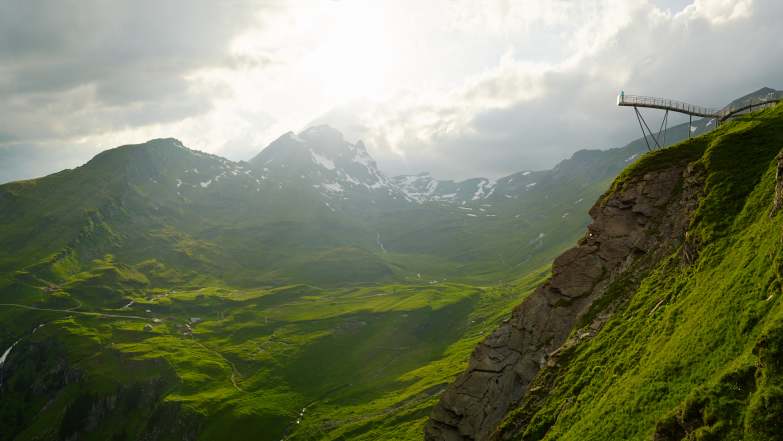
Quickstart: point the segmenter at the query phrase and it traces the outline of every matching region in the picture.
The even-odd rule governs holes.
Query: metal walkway
[[[711,118],[716,122],[715,126],[739,114],[769,107],[778,103],[781,99],[752,99],[747,103],[740,106],[733,106],[718,110],[669,99],[645,96],[628,95],[621,92],[617,99],[617,105],[623,107],[633,107],[649,151],[653,147],[649,140],[652,140],[656,147],[660,148],[666,145],[666,132],[668,128],[668,115],[669,111],[689,115],[689,122],[688,137],[690,138],[692,130],[693,117]],[[638,108],[647,108],[665,110],[664,116],[657,134],[653,133]]]
[[[755,110],[759,110],[773,106],[779,103],[782,99],[766,99],[762,100],[751,100],[750,103],[740,106],[726,108],[717,113],[721,122],[739,114],[747,112],[751,112]]]
[[[718,117],[719,110],[698,106],[674,100],[653,97],[622,94],[618,96],[617,105],[621,106],[649,108],[672,111],[698,117],[713,118]]]

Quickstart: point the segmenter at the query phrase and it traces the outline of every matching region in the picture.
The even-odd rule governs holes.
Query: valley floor
[[[472,348],[506,316],[512,307],[546,276],[546,268],[512,284],[484,287],[447,283],[420,285],[375,285],[338,289],[323,289],[302,285],[252,290],[209,287],[198,289],[159,289],[128,299],[124,307],[113,309],[87,306],[10,303],[0,305],[0,322],[8,335],[12,326],[18,341],[0,369],[4,382],[0,394],[4,403],[0,410],[4,433],[0,439],[56,439],[71,430],[87,439],[135,439],[142,434],[163,433],[155,421],[164,408],[176,408],[177,417],[198,426],[199,439],[388,439],[420,439],[429,411],[450,380],[461,370]],[[116,418],[128,391],[136,386],[151,408],[133,410],[111,429],[101,422],[91,432],[85,421]],[[45,286],[27,287],[30,292],[42,292]],[[41,397],[34,389],[52,394],[52,398]],[[43,294],[20,296],[40,300]]]

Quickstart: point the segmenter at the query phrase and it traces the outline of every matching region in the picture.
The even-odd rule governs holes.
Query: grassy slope
[[[731,439],[766,440],[779,439],[783,410],[783,307],[781,301],[781,266],[783,262],[782,213],[770,217],[777,164],[774,158],[783,146],[783,106],[740,119],[706,136],[646,156],[617,179],[614,186],[622,186],[625,178],[676,161],[695,161],[707,171],[705,194],[689,229],[689,241],[700,245],[699,260],[687,266],[676,252],[649,275],[636,292],[626,293],[619,310],[595,338],[570,350],[561,369],[548,371],[538,379],[539,386],[552,385],[551,393],[540,401],[531,400],[507,419],[506,428],[530,417],[526,430],[515,433],[514,439],[583,440],[651,439],[656,430],[672,439]]]

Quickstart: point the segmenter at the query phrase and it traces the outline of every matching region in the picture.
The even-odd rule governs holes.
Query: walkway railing
[[[661,148],[666,145],[666,133],[668,129],[668,117],[670,111],[689,115],[688,137],[690,138],[693,131],[693,117],[711,118],[716,122],[715,126],[728,119],[740,114],[769,107],[778,103],[782,99],[775,97],[749,99],[738,106],[730,106],[719,110],[695,105],[679,101],[655,97],[631,95],[621,92],[617,98],[618,106],[633,107],[648,150],[652,150],[653,144],[657,148]],[[664,117],[656,135],[651,128],[638,108],[649,108],[665,110]],[[711,120],[707,125],[713,124]]]
[[[773,99],[752,99],[748,102],[740,106],[733,106],[725,108],[718,113],[720,121],[723,121],[739,114],[761,110],[775,105],[782,100],[775,98]]]
[[[754,98],[740,106],[727,107],[720,110],[704,107],[683,102],[669,99],[645,96],[631,95],[621,94],[617,98],[617,106],[652,108],[673,111],[689,115],[710,118],[716,118],[721,122],[743,112],[748,112],[765,108],[776,104],[781,101],[779,98]]]
[[[704,117],[718,117],[719,110],[695,105],[679,101],[655,97],[632,95],[620,94],[618,97],[618,106],[640,107],[668,110],[695,116]]]
[[[670,111],[689,115],[689,120],[688,137],[690,138],[692,131],[692,120],[694,116],[699,117],[719,119],[718,110],[674,100],[647,96],[626,95],[623,91],[618,95],[617,102],[618,106],[622,106],[633,107],[648,150],[655,148],[663,148],[666,144],[666,134],[668,130],[668,117]],[[652,130],[638,108],[649,108],[665,110],[664,116],[657,134]]]

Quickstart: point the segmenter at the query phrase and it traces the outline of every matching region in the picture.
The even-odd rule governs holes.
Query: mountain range
[[[315,283],[350,283],[398,280],[460,278],[482,274],[489,280],[509,275],[530,258],[540,265],[547,257],[534,259],[530,250],[555,241],[562,247],[585,225],[584,206],[600,192],[602,184],[638,154],[631,148],[615,152],[583,151],[548,172],[524,171],[495,181],[479,178],[460,182],[438,181],[426,175],[386,178],[361,143],[348,144],[336,130],[323,126],[282,136],[249,162],[235,162],[186,148],[176,139],[160,139],[105,151],[81,167],[36,180],[6,184],[0,188],[0,220],[6,232],[0,269],[19,268],[20,257],[27,266],[59,252],[61,257],[85,263],[108,252],[135,264],[150,260],[193,278],[194,271],[240,284],[281,283],[294,280]],[[58,221],[41,236],[42,222]]]

